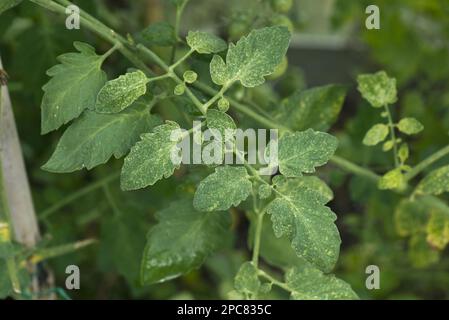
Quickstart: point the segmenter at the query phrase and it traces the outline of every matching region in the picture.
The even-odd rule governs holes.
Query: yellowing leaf
[[[418,185],[416,189],[416,193],[422,194],[426,194],[439,195],[445,192],[449,192],[449,164],[433,171],[428,174]]]
[[[359,75],[357,79],[359,92],[362,94],[363,98],[367,100],[373,107],[379,108],[396,102],[397,98],[396,79],[388,77],[385,71],[380,71],[373,74],[369,74]]]
[[[368,146],[374,146],[383,141],[384,141],[387,136],[389,132],[389,129],[387,125],[383,124],[376,124],[367,132],[363,140],[363,144],[367,145]]]
[[[416,134],[420,132],[424,129],[424,127],[419,121],[414,118],[402,118],[398,124],[398,129],[402,132],[408,135],[411,135]]]

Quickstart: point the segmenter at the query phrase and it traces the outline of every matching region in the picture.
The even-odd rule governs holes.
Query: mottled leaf
[[[116,79],[108,81],[102,88],[98,94],[95,106],[95,110],[100,113],[116,113],[123,110],[129,106],[141,96],[145,94],[147,89],[146,86],[149,80],[142,71],[138,70],[138,71],[128,73],[120,76]]]
[[[416,134],[420,132],[424,129],[424,127],[419,121],[414,118],[404,118],[399,121],[398,125],[398,129],[402,132],[408,135],[411,135]]]
[[[449,242],[449,216],[442,212],[438,210],[434,210],[431,214],[426,230],[427,232],[427,241],[431,246],[440,250],[443,250]]]
[[[384,190],[392,190],[396,189],[401,190],[405,188],[406,186],[406,181],[404,175],[399,167],[388,172],[384,175],[381,178],[378,183],[378,185],[379,189]]]
[[[385,71],[380,71],[373,74],[369,74],[359,75],[357,79],[359,92],[362,94],[363,98],[367,100],[372,106],[378,108],[395,103],[397,99],[396,79],[388,77]]]
[[[134,106],[120,113],[114,114],[99,114],[93,111],[88,110],[65,131],[58,144],[55,151],[50,159],[42,168],[47,171],[61,173],[71,172],[85,168],[89,170],[98,165],[105,163],[113,156],[119,158],[125,155],[136,142],[141,134],[150,130],[160,122],[157,117],[150,115],[146,107],[136,103]]]
[[[421,180],[416,189],[416,193],[422,194],[426,194],[439,195],[445,192],[449,192],[449,165],[447,165],[432,171],[425,178]]]
[[[389,129],[387,125],[383,124],[375,124],[374,126],[370,128],[368,132],[366,134],[363,140],[363,144],[369,146],[374,146],[383,141],[384,141],[387,136],[389,132]]]
[[[159,223],[151,229],[149,233],[146,247],[143,255],[141,271],[141,280],[143,284],[148,284],[166,281],[177,277],[199,267],[210,254],[222,246],[228,235],[228,230],[230,226],[230,218],[229,214],[222,212],[199,212],[192,208],[192,199],[185,199],[172,203],[168,208],[157,213],[156,217]]]
[[[429,266],[439,261],[439,252],[435,249],[431,248],[427,242],[426,239],[425,233],[417,233],[410,238],[408,255],[411,262],[414,267],[419,268],[424,268]]]
[[[255,87],[264,83],[265,81],[264,77],[270,75],[281,62],[287,51],[291,35],[286,27],[276,26],[251,31],[249,35],[240,39],[236,45],[230,43],[226,58],[226,63],[218,56],[214,57],[213,63],[211,67],[212,71],[212,78],[218,82],[217,84],[233,83],[235,81],[240,81],[246,87]]]
[[[321,132],[317,132],[311,129],[302,132],[288,133],[279,139],[278,161],[280,173],[288,177],[300,176],[304,173],[311,173],[315,172],[315,167],[321,166],[327,163],[330,158],[334,153],[338,145],[337,139],[331,135]]]
[[[293,248],[298,256],[308,261],[320,269],[326,272],[330,271],[333,267],[338,258],[340,244],[341,242],[338,230],[335,224],[336,216],[325,204],[329,201],[329,195],[323,192],[322,188],[317,188],[308,184],[302,185],[297,183],[295,188],[288,187],[287,185],[277,187],[277,191],[276,199],[271,202],[267,207],[267,211],[271,216],[274,232],[277,237],[286,236],[291,242]]]
[[[157,127],[150,133],[143,134],[140,141],[131,149],[131,151],[125,159],[121,174],[121,188],[124,190],[134,190],[146,187],[152,185],[164,177],[167,178],[172,175],[175,169],[178,168],[180,163],[175,163],[172,158],[172,153],[176,151],[178,141],[173,138],[172,134],[180,129],[178,124],[168,120],[166,123]]]
[[[421,201],[416,200],[412,201],[405,199],[400,202],[395,211],[394,217],[396,229],[399,235],[403,236],[407,236],[424,230],[429,216],[429,210],[427,206]]]
[[[292,130],[305,130],[310,128],[321,131],[327,131],[333,125],[341,111],[346,94],[346,87],[339,85],[329,85],[296,92],[289,97],[285,99],[279,107],[273,110],[274,116],[278,123],[281,123]]]
[[[43,87],[44,94],[41,106],[42,121],[41,132],[44,134],[59,128],[59,127],[76,118],[87,108],[93,109],[98,93],[103,86],[106,80],[106,75],[101,69],[104,57],[95,54],[94,48],[87,44],[75,41],[74,46],[80,53],[67,53],[57,57],[61,64],[55,66],[48,70],[47,74],[53,78]]]
[[[214,173],[205,178],[199,185],[195,193],[194,200],[194,207],[198,210],[203,211],[226,210],[233,206],[236,206],[247,198],[251,192],[252,188],[248,173],[244,167],[221,166],[216,168]]]
[[[234,286],[237,292],[241,293],[245,297],[250,299],[252,298],[256,298],[261,286],[261,283],[258,277],[257,271],[258,271],[256,267],[250,262],[245,262],[240,268],[234,280]]]
[[[187,43],[189,47],[199,53],[204,54],[217,53],[226,50],[227,46],[226,42],[220,38],[212,34],[206,32],[196,31],[190,31],[186,38]]]
[[[220,134],[220,136],[217,134],[216,138],[222,141],[225,141],[226,135],[226,130],[235,130],[236,126],[234,120],[226,113],[212,109],[208,109],[206,116],[206,121],[208,129],[213,129],[217,130]]]
[[[333,275],[324,275],[321,271],[309,266],[305,266],[301,267],[296,267],[289,270],[286,274],[285,280],[287,285],[291,291],[291,298],[297,300],[347,300],[358,299],[358,297],[349,284],[337,278]]]

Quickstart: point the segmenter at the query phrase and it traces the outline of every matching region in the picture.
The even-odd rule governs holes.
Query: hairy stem
[[[256,211],[257,217],[256,224],[256,228],[254,236],[254,244],[252,258],[252,262],[257,269],[258,266],[260,251],[260,247],[262,231],[263,221],[265,213],[265,211]]]

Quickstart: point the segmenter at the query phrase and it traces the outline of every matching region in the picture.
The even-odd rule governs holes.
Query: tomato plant
[[[434,127],[414,114],[399,114],[400,85],[394,76],[397,69],[360,74],[352,85],[329,84],[305,89],[287,57],[296,24],[292,22],[294,1],[258,1],[253,8],[231,13],[221,34],[192,29],[182,33],[183,15],[195,1],[171,0],[160,7],[171,19],[152,23],[145,29],[123,35],[102,21],[121,27],[120,19],[100,5],[85,10],[80,2],[80,31],[63,31],[74,44],[62,44],[49,26],[46,14],[66,17],[67,0],[3,1],[0,12],[8,21],[17,21],[2,36],[19,33],[22,47],[28,43],[26,23],[36,23],[48,41],[32,45],[67,47],[46,72],[43,96],[30,91],[24,101],[40,101],[40,152],[24,158],[38,157],[44,164],[30,173],[37,207],[52,204],[37,214],[43,230],[49,235],[31,248],[14,238],[14,217],[9,213],[8,185],[1,183],[1,215],[0,215],[0,297],[37,298],[44,293],[30,288],[37,271],[31,268],[48,264],[59,282],[65,275],[61,270],[72,260],[81,265],[92,283],[100,275],[106,284],[96,295],[100,297],[112,288],[118,290],[107,297],[212,297],[237,299],[357,299],[371,297],[364,284],[365,269],[370,264],[380,265],[384,286],[379,296],[393,297],[404,293],[398,284],[401,271],[390,267],[396,263],[417,269],[446,264],[443,251],[449,242],[449,208],[445,194],[449,191],[449,166],[441,162],[449,153],[446,122],[442,146],[438,143],[421,147],[418,138]],[[229,146],[225,131],[277,129],[276,163],[268,163],[270,175],[260,173],[263,165],[250,162],[250,155]],[[190,136],[200,149],[220,151],[219,162],[186,164],[173,160],[173,150],[188,137],[190,151]],[[362,101],[349,121],[342,110],[349,93]],[[212,129],[210,140],[200,133],[197,137],[191,122],[198,122],[200,129]],[[20,91],[36,86],[26,72]],[[15,20],[17,12],[31,15],[30,21]],[[80,189],[65,196],[59,188]],[[43,70],[33,70],[33,78],[43,77]],[[233,163],[223,163],[225,156],[234,159]],[[53,186],[39,191],[39,184]]]

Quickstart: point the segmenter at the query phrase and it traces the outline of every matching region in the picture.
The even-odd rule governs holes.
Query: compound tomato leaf
[[[317,184],[315,187],[311,185],[304,186],[298,183],[295,188],[287,185],[276,187],[277,192],[276,199],[271,202],[267,207],[267,211],[271,216],[274,232],[277,238],[285,236],[292,242],[290,243],[298,256],[304,259],[325,272],[331,271],[338,258],[341,239],[337,228],[335,224],[336,216],[325,204],[330,200],[328,192],[323,189]]]
[[[345,86],[339,85],[329,85],[296,92],[284,100],[279,108],[273,110],[273,114],[278,123],[282,123],[292,130],[304,130],[311,128],[320,131],[327,131],[335,123],[342,108],[346,95],[347,90]]]
[[[230,215],[224,212],[199,212],[194,209],[192,205],[192,201],[190,198],[173,202],[168,208],[157,213],[156,217],[159,223],[150,230],[142,261],[141,270],[141,280],[143,284],[149,284],[173,279],[200,267],[204,260],[223,245],[229,235],[230,221]]]
[[[175,122],[171,121],[166,121],[166,123],[157,127],[150,133],[143,134],[140,141],[133,147],[128,155],[125,159],[121,174],[121,189],[129,191],[144,188],[153,184],[164,177],[167,178],[171,176],[176,168],[180,165],[173,156],[178,150],[178,141],[172,138],[172,134],[180,129],[179,125]]]
[[[87,44],[75,41],[74,46],[80,53],[66,53],[57,58],[62,63],[47,70],[47,74],[53,78],[43,87],[44,94],[41,106],[42,122],[41,129],[42,135],[57,129],[61,126],[76,118],[86,109],[93,109],[98,93],[106,81],[106,74],[101,70],[101,66],[104,60],[104,56],[97,55],[94,48]]]
[[[449,165],[447,165],[432,171],[419,183],[417,187],[415,192],[419,194],[439,195],[445,192],[449,192]]]
[[[337,139],[333,136],[329,134],[309,129],[303,132],[287,133],[279,139],[278,161],[280,173],[288,177],[300,176],[304,173],[311,173],[315,172],[315,167],[321,166],[327,163],[328,161],[334,153],[338,145]]]
[[[187,43],[191,49],[201,54],[206,54],[217,53],[226,50],[227,46],[226,42],[220,38],[212,34],[206,32],[196,31],[190,31],[186,38]]]
[[[264,77],[273,73],[275,69],[282,61],[288,48],[291,36],[287,28],[283,26],[275,26],[254,30],[248,36],[241,38],[235,45],[230,43],[226,58],[226,65],[225,72],[223,72],[223,63],[215,58],[214,66],[214,70],[220,70],[220,72],[213,72],[213,78],[219,82],[229,83],[239,80],[244,87],[256,87],[266,82]]]
[[[301,267],[295,267],[287,271],[285,278],[286,285],[287,285],[291,292],[291,298],[297,300],[347,300],[360,299],[355,292],[354,292],[349,284],[342,280],[337,278],[333,275],[327,275],[316,269],[310,266],[305,265]]]
[[[158,117],[150,115],[144,106],[137,104],[136,105],[120,113],[114,114],[99,114],[93,111],[88,110],[65,131],[58,144],[55,151],[49,160],[42,168],[47,171],[58,173],[66,173],[71,172],[85,168],[89,170],[101,164],[106,163],[113,155],[116,159],[124,156],[139,138],[141,134],[148,131],[160,122]]]
[[[100,113],[116,113],[121,111],[130,106],[133,102],[146,93],[146,85],[149,80],[142,71],[138,70],[138,71],[128,73],[120,76],[116,79],[108,81],[103,87],[98,94],[95,106],[95,110]]]
[[[244,167],[238,167],[224,166],[215,168],[215,172],[201,181],[195,193],[193,204],[196,209],[202,211],[227,210],[232,206],[236,206],[248,197],[252,190],[252,184],[249,179],[249,175]]]
[[[380,71],[373,74],[365,74],[357,76],[358,88],[359,92],[362,94],[363,98],[367,100],[373,107],[378,108],[384,107],[384,106],[395,103],[397,99],[396,78],[390,78],[385,71]]]

